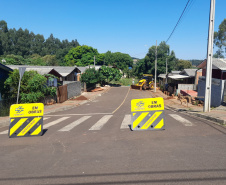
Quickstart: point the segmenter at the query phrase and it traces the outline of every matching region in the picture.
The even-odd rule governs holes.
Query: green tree
[[[117,81],[122,77],[122,73],[118,69],[105,66],[104,64],[99,70],[99,80],[101,84],[105,84],[106,81],[108,83],[113,80]]]
[[[23,30],[24,29],[20,28],[17,30],[15,28],[11,29],[8,29],[7,24],[3,19],[1,22],[0,20],[0,55],[19,55],[25,58],[29,58],[32,54],[37,54],[43,57],[43,56],[48,55],[56,55],[56,59],[58,64],[63,64],[65,56],[72,47],[76,47],[80,45],[79,44],[77,40],[73,40],[70,42],[67,40],[63,40],[62,42],[57,38],[55,38],[52,33],[46,40],[43,35],[37,34],[37,35],[27,29]]]
[[[56,88],[47,86],[47,78],[39,74],[35,71],[25,71],[25,72],[21,81],[20,94],[20,102],[23,103],[33,103],[38,102],[43,98],[46,96],[56,94]],[[5,82],[5,86],[4,86],[6,90],[5,96],[8,98],[14,98],[17,96],[17,92],[19,81],[19,72],[18,70],[14,70],[9,76],[9,77]]]
[[[182,70],[191,68],[192,66],[191,62],[186,60],[178,60],[176,63],[176,70],[182,71]]]
[[[215,46],[219,47],[218,48],[217,52],[215,53],[214,57],[219,58],[224,58],[224,57],[226,54],[226,19],[224,19],[219,26],[218,32],[214,32],[214,42]]]
[[[84,46],[79,46],[75,48],[72,48],[65,57],[65,65],[70,66],[75,66],[73,65],[80,66],[84,66],[93,65],[94,63],[94,56],[98,56],[99,54],[97,50],[89,46],[83,45]]]
[[[85,70],[85,71],[81,76],[81,81],[85,83],[86,83],[87,87],[87,88],[92,87],[99,82],[99,73],[94,69],[96,68],[89,68]]]
[[[175,63],[177,59],[176,59],[174,51],[171,51],[170,53],[170,47],[165,42],[161,42],[157,48],[157,75],[161,74],[162,73],[166,73],[166,59],[167,57],[168,65],[168,71],[170,71],[174,69],[175,67]],[[155,58],[156,46],[151,46],[153,47],[150,47],[148,52],[143,60],[141,60],[136,64],[135,74],[137,74],[140,78],[142,75],[143,74],[153,74],[154,76],[155,70]]]
[[[55,55],[47,55],[43,57],[42,56],[43,62],[44,60],[45,65],[50,66],[58,66],[58,62]]]

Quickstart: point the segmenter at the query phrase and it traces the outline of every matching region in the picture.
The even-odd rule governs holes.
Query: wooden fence
[[[61,103],[67,100],[68,98],[67,89],[67,85],[62,85],[64,86],[59,86],[57,90],[57,102]]]

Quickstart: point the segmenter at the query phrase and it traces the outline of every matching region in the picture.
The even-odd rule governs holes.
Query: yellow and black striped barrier
[[[8,135],[10,138],[15,137],[26,137],[37,136],[41,136],[43,132],[43,123],[44,105],[41,103],[32,103],[28,104],[15,104],[10,107],[10,123]]]
[[[164,118],[164,102],[163,98],[158,97],[160,98],[155,98],[137,99],[133,99],[131,102],[131,106],[132,122],[131,129],[134,130],[161,130],[165,129]]]

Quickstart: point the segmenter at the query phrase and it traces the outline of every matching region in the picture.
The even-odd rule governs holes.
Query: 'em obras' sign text
[[[9,134],[8,132],[9,137],[21,137],[38,136],[42,135],[43,131],[43,123],[44,105],[41,103],[32,103],[28,104],[13,104],[10,108],[10,119]]]
[[[163,98],[159,97],[157,98],[135,99],[132,100],[131,103],[132,125],[131,128],[133,130],[160,130],[164,129],[164,102]]]

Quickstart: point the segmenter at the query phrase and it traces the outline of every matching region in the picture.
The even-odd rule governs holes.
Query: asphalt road
[[[226,128],[202,119],[188,116],[180,113],[165,109],[165,130],[157,131],[131,131],[127,124],[130,119],[130,103],[132,99],[143,98],[150,98],[150,93],[147,91],[131,90],[127,87],[113,87],[106,93],[92,101],[70,110],[47,114],[44,117],[44,124],[45,132],[43,136],[38,137],[8,138],[7,134],[0,134],[0,184],[71,184],[80,185],[143,184],[226,184]],[[0,133],[8,128],[0,128]]]

